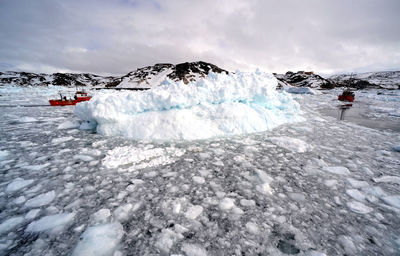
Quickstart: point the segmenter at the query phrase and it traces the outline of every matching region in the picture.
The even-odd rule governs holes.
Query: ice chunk
[[[9,192],[14,192],[23,188],[29,185],[35,181],[33,180],[25,180],[21,178],[17,178],[12,181],[12,182],[7,185],[6,191]]]
[[[131,211],[133,207],[133,205],[129,203],[127,204],[122,205],[115,209],[115,210],[113,214],[116,219],[121,222],[124,222],[128,220],[130,216]]]
[[[364,201],[365,199],[365,195],[358,190],[356,189],[348,189],[347,191],[346,189],[346,194],[358,201]]]
[[[40,209],[32,209],[25,215],[25,219],[29,220],[32,219],[36,218],[36,217],[40,211]]]
[[[185,213],[185,217],[189,219],[196,219],[203,211],[203,207],[199,205],[196,205],[189,207],[187,211]]]
[[[184,243],[181,250],[188,256],[207,256],[207,252],[201,245],[195,244]]]
[[[19,196],[19,197],[12,201],[16,204],[21,204],[25,202],[26,200],[27,199],[23,196]]]
[[[400,196],[398,195],[394,195],[390,196],[386,196],[381,198],[384,202],[392,206],[400,209]]]
[[[0,224],[0,234],[1,234],[5,233],[9,231],[20,224],[24,221],[24,218],[20,216],[16,216],[18,217],[13,217],[8,219],[4,221]]]
[[[52,144],[60,144],[65,142],[70,141],[74,139],[74,137],[70,136],[66,136],[68,137],[64,137],[56,138],[52,139]]]
[[[0,161],[4,160],[9,156],[9,152],[5,150],[0,150]]]
[[[109,209],[101,209],[91,215],[91,223],[96,224],[102,224],[108,222],[109,218],[110,220],[111,213]]]
[[[67,120],[69,121],[66,121],[62,123],[58,126],[58,129],[71,129],[78,128],[80,127],[80,123],[79,122],[75,120],[76,121]]]
[[[27,201],[25,204],[26,207],[30,207],[30,208],[43,206],[46,205],[47,205],[53,201],[56,195],[55,191],[53,190],[46,193],[41,194]]]
[[[87,228],[81,237],[79,241],[72,254],[74,256],[107,256],[112,255],[116,250],[118,245],[124,234],[123,226],[117,222],[105,224]]]
[[[351,210],[357,213],[364,214],[366,214],[372,211],[373,211],[373,209],[360,202],[356,201],[349,201],[351,202],[347,202],[347,205],[350,209]]]
[[[288,87],[284,88],[284,92],[285,91],[289,93],[296,94],[307,94],[316,95],[320,94],[319,92],[315,90],[308,87],[296,87],[290,86],[292,87]]]
[[[378,183],[382,182],[385,183],[392,183],[399,184],[400,186],[400,177],[398,176],[380,176],[382,177],[374,178],[373,177],[373,181],[377,182]]]
[[[79,118],[97,126],[97,132],[106,135],[117,135],[137,139],[165,140],[182,139],[203,139],[212,137],[264,131],[274,128],[285,123],[305,120],[300,115],[299,105],[288,93],[275,91],[277,81],[273,75],[261,72],[247,73],[238,71],[229,75],[210,73],[208,77],[199,81],[187,84],[165,80],[162,84],[147,91],[135,92],[122,91],[118,92],[99,92],[91,100],[78,104],[75,109],[75,114]]]
[[[195,176],[192,178],[194,182],[200,184],[204,184],[205,183],[205,179],[203,177],[197,176]]]
[[[346,179],[347,181],[352,187],[357,188],[366,187],[370,185],[365,181],[360,181],[352,178],[348,178]]]
[[[300,202],[305,200],[305,195],[302,193],[289,193],[288,195],[292,200]]]
[[[348,236],[346,236],[342,235],[338,237],[338,240],[347,254],[352,255],[354,255],[357,251],[356,247],[352,239]]]
[[[311,150],[312,148],[310,145],[300,139],[283,136],[284,137],[272,137],[268,139],[272,142],[272,143],[276,145],[284,148],[290,151],[299,153],[303,153]]]
[[[167,148],[161,148],[143,149],[127,146],[124,147],[118,147],[108,151],[106,156],[103,160],[103,165],[109,168],[116,168],[122,165],[131,165],[130,170],[146,168],[147,167],[157,166],[169,164],[175,162],[181,156],[186,152],[183,150],[171,147]]]
[[[219,205],[220,209],[226,211],[232,209],[235,205],[235,203],[234,199],[230,198],[224,198],[220,203]]]
[[[38,232],[50,230],[53,231],[58,231],[62,230],[64,226],[70,223],[74,219],[75,215],[75,213],[63,213],[59,214],[51,215],[43,217],[40,219],[29,224],[27,228],[26,227],[26,232]]]
[[[346,175],[350,174],[350,172],[346,167],[340,166],[336,166],[332,167],[323,167],[322,170],[328,172],[339,175]]]
[[[259,228],[257,224],[253,222],[250,222],[246,223],[246,228],[249,233],[254,234],[258,234],[259,232]]]
[[[241,199],[240,202],[241,205],[247,207],[251,207],[255,206],[255,201],[253,200]]]
[[[166,254],[170,254],[169,253],[173,245],[179,240],[185,238],[179,233],[177,233],[169,229],[163,229],[156,242],[155,245],[160,251],[162,255]]]
[[[400,145],[396,145],[398,146],[394,146],[391,148],[395,151],[400,152]]]

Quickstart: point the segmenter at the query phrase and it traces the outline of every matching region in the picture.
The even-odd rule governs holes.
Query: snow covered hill
[[[285,84],[288,84],[293,86],[302,87],[320,88],[325,89],[331,89],[338,86],[337,84],[330,80],[322,77],[318,75],[314,74],[314,72],[309,72],[299,71],[295,73],[290,71],[286,72],[288,73],[282,74],[274,74],[277,79]]]
[[[158,86],[163,81],[168,78],[176,82],[178,81],[182,81],[186,84],[190,82],[196,82],[199,78],[207,76],[209,72],[220,73],[224,72],[229,74],[229,72],[220,68],[213,64],[200,61],[197,62],[187,62],[175,65],[166,63],[164,64],[156,64],[153,66],[149,66],[137,69],[136,71],[131,72],[124,76],[120,78],[120,80],[108,85],[108,87],[120,87],[124,88],[139,87],[143,88],[144,87]]]
[[[400,89],[400,71],[387,71],[383,72],[371,72],[356,74],[343,74],[331,76],[330,79],[340,84],[344,84],[348,83],[350,79],[354,79],[356,84],[357,83],[361,85],[364,84],[368,87],[373,87],[389,89]]]
[[[64,86],[72,87],[79,86],[99,86],[103,87],[108,84],[116,80],[118,78],[109,76],[108,77],[85,73],[80,74],[70,73],[60,73],[46,74],[42,73],[36,74],[37,73],[20,72],[9,71],[5,72],[0,72],[0,86],[5,85],[28,86],[49,86],[47,85]]]

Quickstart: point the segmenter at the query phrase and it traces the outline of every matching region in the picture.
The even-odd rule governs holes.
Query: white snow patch
[[[17,178],[12,181],[12,182],[7,185],[6,192],[14,192],[23,188],[29,185],[35,181],[33,180],[25,180],[21,178]]]
[[[113,255],[117,248],[124,234],[123,226],[117,222],[113,222],[115,223],[104,224],[92,227],[88,227],[82,235],[79,241],[72,254],[74,256],[109,256]]]
[[[43,217],[40,219],[29,224],[27,228],[26,227],[26,232],[40,232],[49,230],[54,231],[61,231],[64,227],[66,225],[72,222],[75,216],[75,213],[63,213],[59,214],[51,215]]]
[[[56,195],[55,191],[53,190],[46,193],[41,194],[29,200],[25,203],[25,206],[30,208],[43,206],[46,205],[47,205],[53,201]]]

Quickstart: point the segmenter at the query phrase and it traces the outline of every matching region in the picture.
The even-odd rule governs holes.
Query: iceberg
[[[252,72],[238,72],[227,74],[210,73],[207,77],[191,83],[175,82],[167,79],[163,81],[161,85],[146,91],[102,91],[98,93],[89,101],[77,104],[74,112],[79,119],[84,120],[83,127],[94,127],[98,133],[108,136],[121,136],[134,139],[145,140],[193,140],[266,131],[288,122],[303,121],[299,105],[288,93],[276,91],[277,81],[273,74],[258,71]]]

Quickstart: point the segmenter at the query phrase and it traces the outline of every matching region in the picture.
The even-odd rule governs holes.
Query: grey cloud
[[[106,74],[124,74],[136,68],[160,62],[178,63],[184,61],[206,60],[227,69],[251,69],[256,67],[279,72],[290,70],[311,69],[321,72],[355,71],[394,69],[400,69],[400,43],[399,18],[400,2],[396,0],[319,1],[315,0],[300,1],[222,0],[186,1],[182,0],[160,1],[135,1],[131,0],[95,1],[25,0],[19,1],[5,0],[0,2],[0,69],[26,69],[43,72],[57,70]]]

